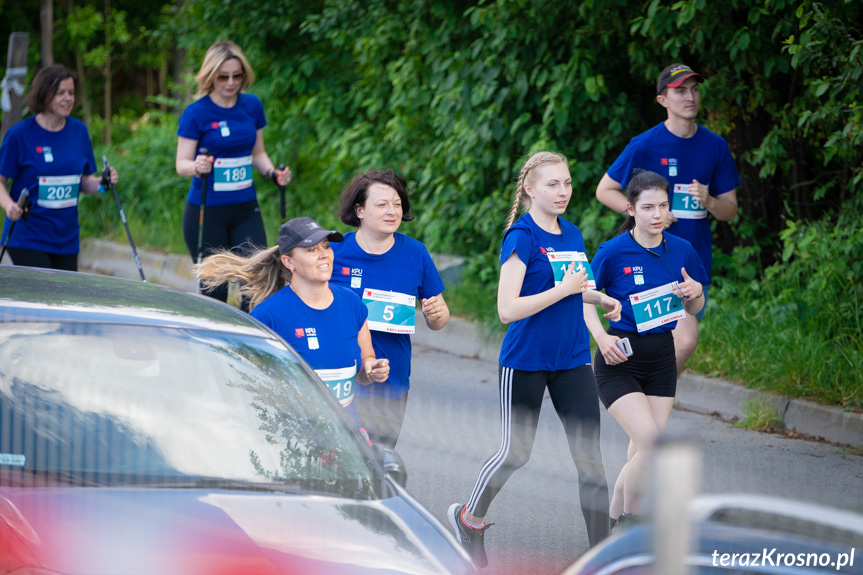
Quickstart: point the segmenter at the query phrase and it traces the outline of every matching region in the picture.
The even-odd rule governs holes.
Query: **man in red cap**
[[[712,276],[712,240],[709,215],[720,221],[731,221],[737,213],[736,188],[741,182],[728,145],[723,138],[696,122],[700,106],[699,85],[704,79],[685,64],[675,63],[665,68],[658,77],[656,101],[667,110],[667,120],[633,138],[605,174],[597,186],[596,195],[600,202],[625,216],[628,203],[624,190],[635,168],[653,171],[665,177],[670,185],[670,208],[665,231],[690,241],[704,264],[708,279],[704,286],[704,297],[707,298]],[[678,375],[698,343],[698,324],[707,308],[706,303],[697,316],[680,320],[673,331]],[[633,273],[633,281],[638,282],[638,276]]]

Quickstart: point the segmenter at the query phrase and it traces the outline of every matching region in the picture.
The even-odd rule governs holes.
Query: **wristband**
[[[278,186],[278,177],[276,173],[276,168],[272,168],[268,173],[267,177],[274,183]]]

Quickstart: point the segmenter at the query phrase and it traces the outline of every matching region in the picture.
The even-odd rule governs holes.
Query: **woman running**
[[[443,297],[444,285],[428,251],[422,243],[398,232],[401,223],[412,219],[406,181],[391,170],[371,170],[354,177],[342,192],[340,214],[341,222],[359,229],[345,235],[344,241],[334,244],[335,265],[332,282],[350,288],[361,297],[369,312],[369,325],[376,355],[389,359],[391,371],[387,381],[357,388],[355,402],[360,416],[373,440],[394,448],[400,435],[408,399],[411,355],[411,334],[415,333],[415,304],[419,300],[426,324],[431,330],[441,330],[449,320],[449,311]]]
[[[507,221],[500,258],[501,266],[498,294],[498,310],[501,321],[509,326],[500,351],[499,384],[502,425],[501,447],[482,467],[467,504],[455,503],[449,508],[448,516],[458,538],[478,567],[485,567],[488,561],[484,547],[485,516],[491,502],[514,471],[528,462],[535,436],[544,394],[547,389],[567,435],[571,455],[577,468],[580,502],[591,547],[608,534],[608,491],[600,450],[600,413],[591,361],[588,332],[583,319],[583,303],[603,306],[609,319],[619,319],[621,304],[613,298],[588,289],[585,248],[580,229],[562,218],[572,194],[571,179],[566,158],[557,153],[539,152],[526,161],[519,175],[515,199]],[[520,205],[529,206],[528,212],[513,224]]]
[[[207,287],[230,281],[240,282],[240,293],[248,297],[252,316],[271,328],[295,349],[317,373],[351,415],[367,439],[353,404],[356,384],[365,385],[387,381],[390,369],[388,360],[375,356],[367,321],[368,310],[351,290],[329,283],[332,272],[333,252],[329,242],[343,241],[340,233],[324,229],[311,218],[303,217],[288,221],[279,228],[278,246],[258,251],[250,256],[243,256],[224,251],[208,257],[195,269]]]
[[[649,454],[658,436],[665,431],[675,397],[677,374],[673,330],[681,318],[699,313],[704,303],[702,283],[707,277],[701,261],[689,242],[663,231],[669,207],[669,185],[663,177],[653,172],[635,169],[627,188],[627,219],[622,226],[620,235],[601,245],[591,263],[597,289],[624,303],[621,318],[611,321],[608,333],[604,331],[594,308],[585,307],[585,320],[598,346],[594,362],[599,396],[608,411],[630,437],[626,463],[616,480],[609,509],[612,525],[629,521],[637,514],[649,480]]]

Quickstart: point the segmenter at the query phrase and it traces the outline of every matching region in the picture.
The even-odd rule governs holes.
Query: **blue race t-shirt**
[[[337,285],[330,285],[334,300],[326,309],[320,310],[309,307],[298,297],[290,286],[286,286],[256,306],[250,314],[281,336],[317,373],[359,425],[359,419],[352,401],[357,388],[356,375],[362,368],[362,358],[357,335],[367,319],[367,310],[356,295],[347,289]]]
[[[625,189],[632,175],[633,169],[640,168],[658,173],[669,181],[670,188],[669,203],[678,220],[667,229],[669,233],[685,239],[694,247],[703,263],[708,275],[706,285],[710,284],[712,273],[712,236],[706,209],[693,201],[691,196],[685,192],[694,179],[708,186],[710,195],[714,197],[734,190],[741,182],[729,147],[723,138],[699,124],[695,133],[691,138],[682,138],[672,134],[662,122],[656,126],[632,139],[625,149],[608,170],[608,175]]]
[[[61,130],[57,132],[47,131],[38,124],[32,116],[10,127],[0,148],[0,174],[13,181],[8,191],[16,203],[23,188],[27,187],[32,207],[28,220],[19,219],[7,247],[33,250],[62,255],[78,254],[79,249],[78,203],[82,176],[93,174],[97,168],[87,127],[79,120],[69,117]],[[5,218],[2,238],[4,243],[8,237],[11,220]]]
[[[528,371],[554,371],[570,369],[591,363],[588,332],[583,316],[583,299],[580,293],[567,297],[531,316],[511,323],[504,338],[499,358],[500,364],[505,367]],[[502,265],[514,254],[527,266],[520,294],[521,298],[550,290],[555,284],[552,262],[553,254],[563,252],[586,252],[581,232],[576,226],[559,217],[562,234],[551,234],[537,226],[528,212],[516,222],[505,232],[500,259]]]
[[[355,231],[344,235],[344,241],[330,243],[335,255],[334,268],[331,282],[350,288],[363,299],[369,310],[369,324],[376,356],[390,361],[390,374],[387,382],[377,382],[358,388],[357,397],[371,396],[392,399],[402,397],[409,389],[411,346],[410,331],[415,322],[415,309],[408,298],[416,298],[418,304],[423,299],[441,294],[445,287],[428,251],[421,242],[400,233],[394,233],[395,244],[384,254],[368,254],[356,242]]]
[[[700,259],[689,241],[670,234],[664,234],[664,242],[654,248],[645,249],[636,242],[628,231],[600,245],[591,263],[597,290],[604,290],[607,295],[620,301],[622,305],[621,320],[609,323],[612,328],[633,333],[661,333],[672,330],[677,324],[677,320],[662,322],[661,315],[673,312],[678,300],[665,293],[653,298],[641,298],[641,301],[631,302],[630,295],[650,292],[673,282],[684,282],[680,268],[685,268],[690,277],[705,285],[707,275]],[[658,325],[638,332],[636,314],[644,326],[652,321]]]
[[[177,136],[197,141],[197,148],[205,147],[215,159],[212,172],[207,177],[206,205],[230,205],[256,200],[256,192],[253,180],[252,154],[258,131],[267,125],[262,104],[258,97],[252,94],[240,93],[235,105],[230,108],[223,108],[215,104],[208,94],[186,107],[180,119]],[[201,177],[193,177],[186,201],[193,205],[201,205]]]

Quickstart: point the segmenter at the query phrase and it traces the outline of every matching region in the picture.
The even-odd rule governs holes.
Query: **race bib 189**
[[[548,252],[547,256],[552,267],[554,275],[555,285],[558,285],[562,280],[566,271],[572,262],[576,262],[575,269],[576,272],[585,268],[588,276],[588,289],[595,289],[596,285],[595,279],[586,254],[582,252],[572,251],[563,251],[561,252]]]
[[[249,187],[253,184],[252,156],[237,158],[219,158],[214,161],[213,169],[214,175],[214,183],[213,187],[214,191],[234,191],[244,189]]]
[[[677,282],[672,282],[668,284],[629,296],[638,332],[643,332],[664,324],[682,319],[686,317],[683,305],[683,300],[672,291],[677,286]]]
[[[82,175],[59,176],[42,176],[38,178],[39,185],[38,196],[38,205],[44,208],[57,209],[71,207],[77,205]]]
[[[368,307],[368,321],[369,329],[391,333],[404,334],[415,334],[415,313],[416,297],[401,293],[374,289],[363,289],[362,303]]]
[[[707,210],[695,197],[689,190],[689,184],[675,184],[671,209],[675,217],[679,219],[702,219],[707,217]]]
[[[353,366],[345,368],[314,370],[321,379],[327,385],[343,407],[346,407],[351,404],[355,393],[355,384],[357,372],[356,362]]]

